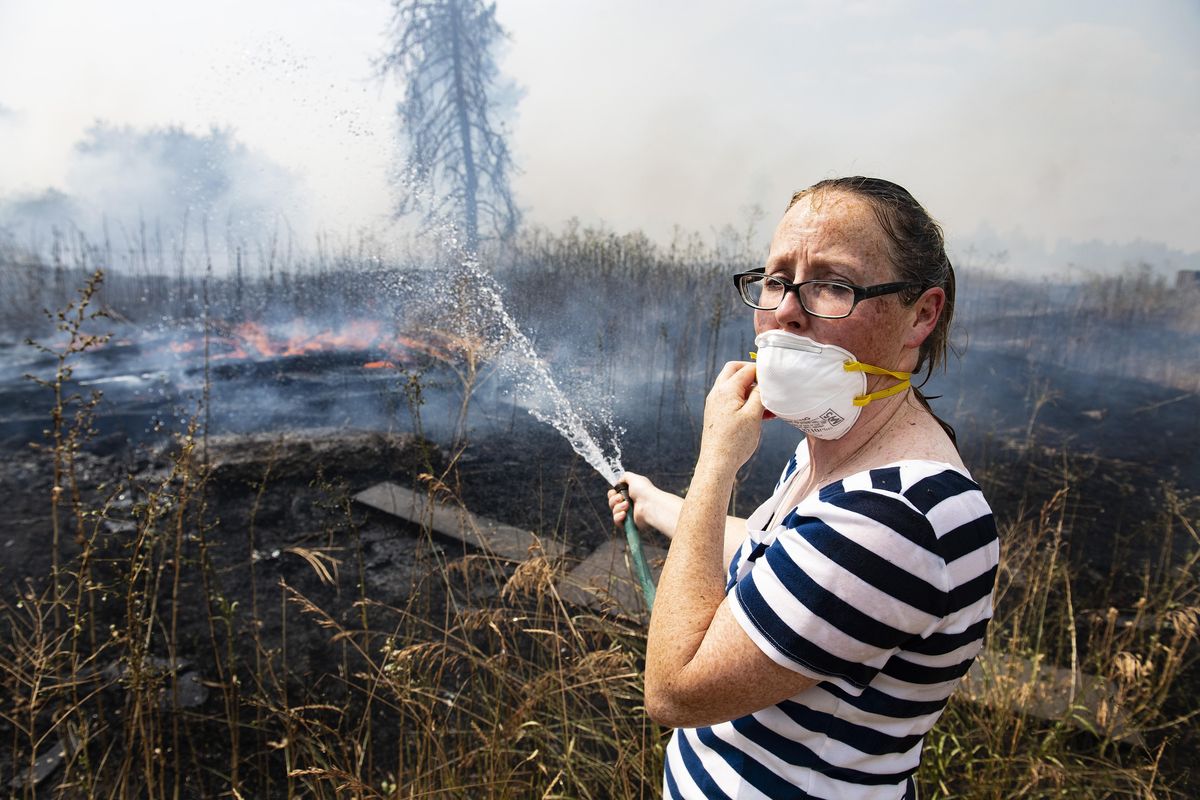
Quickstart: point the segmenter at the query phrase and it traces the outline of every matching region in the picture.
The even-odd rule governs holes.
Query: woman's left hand
[[[720,468],[736,471],[751,457],[758,446],[764,413],[757,386],[755,364],[748,362],[733,361],[726,364],[717,378],[706,399],[700,458]]]

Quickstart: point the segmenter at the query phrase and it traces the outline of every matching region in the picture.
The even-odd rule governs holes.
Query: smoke
[[[982,258],[992,269],[1000,269],[1012,277],[1053,276],[1056,281],[1076,282],[1100,276],[1117,276],[1129,270],[1147,266],[1171,280],[1179,270],[1200,270],[1200,252],[1187,252],[1162,243],[1139,238],[1129,242],[1107,242],[1098,240],[1078,241],[1061,237],[1051,241],[1016,230],[1000,232],[985,223],[967,237],[958,237],[955,258],[956,265],[962,262],[973,265]]]
[[[139,129],[96,122],[72,150],[63,189],[49,188],[39,193],[5,198],[0,204],[0,223],[18,240],[36,251],[43,249],[56,231],[82,234],[92,245],[119,250],[131,249],[148,226],[158,238],[186,248],[185,256],[199,262],[202,256],[202,225],[219,243],[259,242],[277,228],[304,228],[308,213],[303,203],[303,187],[298,177],[238,142],[233,131],[214,127],[199,135],[176,126]],[[219,269],[223,265],[226,247],[213,247],[211,253]]]

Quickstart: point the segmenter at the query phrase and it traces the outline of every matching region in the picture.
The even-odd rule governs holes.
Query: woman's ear
[[[911,326],[905,339],[904,346],[911,348],[919,348],[925,341],[936,326],[945,304],[946,296],[944,290],[939,287],[931,287],[923,292],[914,304],[910,307],[914,314]]]

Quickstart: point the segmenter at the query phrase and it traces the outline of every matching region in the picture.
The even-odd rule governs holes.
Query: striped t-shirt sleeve
[[[760,650],[782,666],[833,684],[857,697],[901,646],[938,628],[953,602],[945,560],[940,556],[937,536],[926,514],[898,491],[900,486],[844,485],[840,482],[824,488],[817,499],[804,503],[787,516],[772,542],[735,584],[728,597],[735,617]]]

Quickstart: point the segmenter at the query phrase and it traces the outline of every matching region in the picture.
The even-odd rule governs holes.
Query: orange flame
[[[395,368],[397,363],[412,361],[417,353],[443,360],[452,359],[443,346],[431,341],[438,338],[434,332],[426,332],[420,339],[398,334],[385,334],[383,323],[373,320],[350,320],[340,327],[314,330],[300,320],[282,328],[269,328],[261,323],[250,321],[231,326],[218,324],[215,329],[221,333],[208,338],[208,356],[210,360],[239,360],[290,357],[320,352],[363,350],[381,353],[384,358],[366,363],[363,367],[372,369]],[[173,354],[184,355],[202,353],[206,347],[202,337],[188,340],[172,342],[166,345]]]

